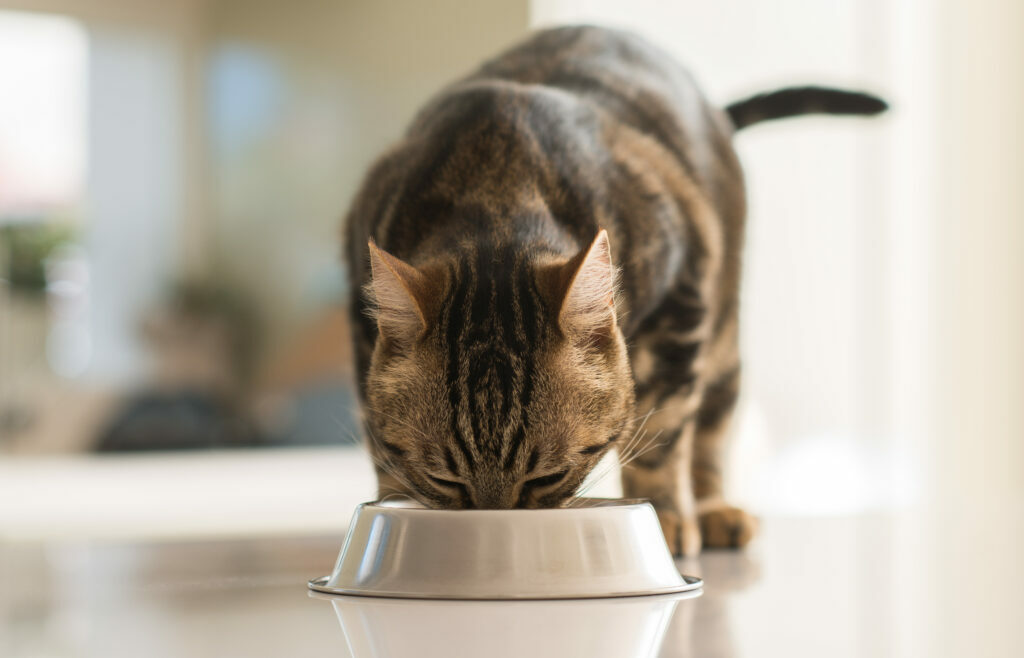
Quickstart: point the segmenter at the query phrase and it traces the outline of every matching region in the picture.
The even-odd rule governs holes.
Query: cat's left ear
[[[584,337],[588,340],[611,336],[616,326],[616,316],[615,312],[616,272],[611,260],[610,246],[607,231],[602,228],[592,242],[561,268],[560,276],[563,295],[558,315],[559,325],[567,334]]]
[[[372,280],[368,287],[375,304],[375,313],[381,335],[398,340],[411,340],[419,337],[428,326],[429,304],[432,297],[432,288],[426,276],[414,267],[378,247],[372,239],[368,242]]]

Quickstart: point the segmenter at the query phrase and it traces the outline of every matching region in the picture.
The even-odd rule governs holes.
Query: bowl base
[[[618,598],[665,595],[700,590],[703,586],[703,579],[694,576],[682,575],[683,584],[676,586],[645,591],[625,592],[615,592],[604,594],[533,596],[525,595],[461,596],[438,594],[387,592],[347,589],[328,586],[329,575],[307,581],[310,590],[325,594],[381,598],[447,600],[564,600]]]

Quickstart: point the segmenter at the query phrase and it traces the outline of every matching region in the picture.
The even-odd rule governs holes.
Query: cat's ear
[[[592,242],[561,268],[560,276],[563,295],[558,315],[559,325],[566,334],[584,337],[588,340],[611,336],[616,325],[616,319],[614,302],[616,290],[616,271],[612,263],[608,234],[602,228]]]
[[[378,247],[372,239],[368,242],[372,279],[366,288],[374,304],[374,311],[381,334],[389,338],[401,340],[416,339],[427,327],[427,313],[430,290],[426,276],[414,267]]]

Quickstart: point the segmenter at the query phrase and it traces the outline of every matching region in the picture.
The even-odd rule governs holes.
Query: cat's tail
[[[888,109],[887,103],[882,99],[867,93],[821,87],[807,86],[803,87],[787,88],[754,96],[728,105],[726,110],[737,130],[765,121],[810,114],[857,115],[876,115]]]

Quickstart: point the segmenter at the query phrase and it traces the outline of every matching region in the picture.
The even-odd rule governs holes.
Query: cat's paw
[[[699,516],[699,523],[704,545],[709,548],[740,548],[748,544],[756,533],[758,525],[757,519],[742,509],[724,503],[710,508],[702,510]]]
[[[701,534],[700,527],[694,519],[686,519],[679,512],[672,510],[665,510],[657,509],[657,514],[666,542],[674,557],[692,557],[698,555],[701,549]]]

